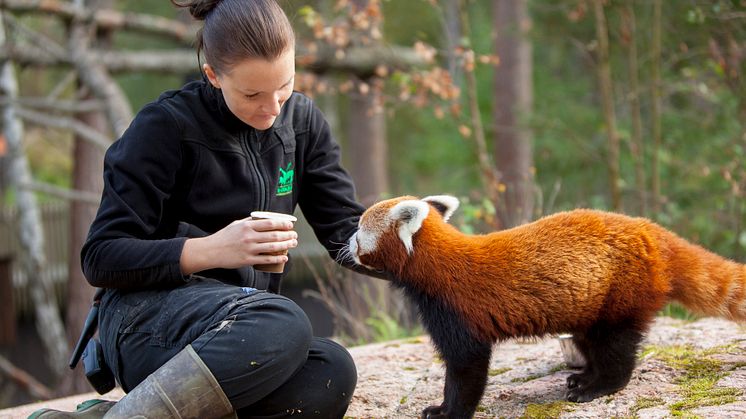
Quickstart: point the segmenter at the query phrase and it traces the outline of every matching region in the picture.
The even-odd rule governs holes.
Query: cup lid
[[[253,218],[264,219],[270,219],[283,220],[287,221],[296,222],[297,218],[292,215],[282,213],[265,211],[254,211],[249,215]]]

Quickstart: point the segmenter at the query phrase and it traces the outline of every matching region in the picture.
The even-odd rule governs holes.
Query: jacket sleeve
[[[179,260],[186,237],[178,237],[179,221],[167,219],[167,205],[176,185],[177,175],[181,162],[180,129],[168,112],[157,104],[150,104],[141,110],[125,133],[107,150],[104,161],[104,186],[100,206],[81,252],[81,261],[84,274],[91,285],[108,288],[133,289],[172,287],[189,280],[181,272]]]
[[[359,219],[365,209],[356,199],[354,186],[350,174],[342,167],[340,148],[338,144],[332,137],[328,123],[319,109],[311,105],[310,117],[309,144],[305,151],[304,167],[299,204],[304,215],[313,229],[321,244],[325,247],[332,258],[343,266],[360,273],[381,278],[385,278],[381,272],[373,272],[355,264],[351,257],[345,253],[349,239],[357,229]]]

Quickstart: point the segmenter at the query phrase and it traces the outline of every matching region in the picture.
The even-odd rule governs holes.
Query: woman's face
[[[295,71],[294,50],[291,48],[275,60],[270,62],[260,58],[247,59],[238,63],[222,74],[217,74],[209,64],[205,63],[203,69],[211,84],[222,91],[226,104],[233,114],[242,121],[255,129],[262,130],[270,128],[279,114],[282,106],[292,94]]]

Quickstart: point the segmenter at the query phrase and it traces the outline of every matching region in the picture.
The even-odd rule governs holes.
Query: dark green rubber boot
[[[203,419],[236,417],[233,407],[210,371],[190,345],[189,345],[150,375],[112,407],[105,415],[104,419],[185,419],[190,418]]]
[[[107,411],[109,411],[116,402],[96,399],[92,399],[79,404],[74,412],[66,412],[49,409],[41,409],[36,411],[29,416],[28,419],[96,419],[103,418]]]

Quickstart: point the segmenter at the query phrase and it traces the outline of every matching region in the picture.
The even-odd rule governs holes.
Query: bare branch
[[[101,64],[109,73],[116,74],[128,72],[150,72],[174,74],[186,74],[200,70],[198,69],[196,53],[192,50],[177,50],[123,51],[102,51],[90,50],[88,54],[92,60]],[[66,67],[73,66],[74,62],[70,56],[60,57],[54,57],[41,53],[37,50],[14,48],[0,48],[0,60],[11,60],[24,67],[39,67],[43,68],[56,67]]]
[[[158,35],[165,36],[184,44],[190,44],[193,40],[199,25],[195,24],[188,25],[176,20],[151,15],[134,13],[125,13],[113,10],[93,10],[75,7],[75,5],[69,2],[56,0],[0,0],[0,8],[16,13],[39,13],[54,14],[68,21],[75,21],[85,24],[93,24],[99,29],[123,29]]]
[[[95,130],[83,123],[72,118],[49,116],[51,115],[20,108],[16,110],[17,115],[25,120],[33,123],[39,125],[72,130],[75,134],[105,150],[111,145],[113,139]]]
[[[36,181],[30,181],[17,185],[21,188],[44,193],[62,199],[72,201],[79,201],[97,205],[100,203],[101,194],[86,191],[74,190],[57,186],[52,184]]]
[[[33,43],[35,49],[40,49],[57,58],[65,57],[67,55],[67,51],[61,45],[50,38],[37,31],[31,30],[19,22],[16,18],[9,14],[5,14],[5,18],[10,30],[22,35]]]
[[[15,366],[8,360],[1,355],[0,356],[0,370],[4,375],[8,377],[35,398],[47,400],[51,399],[53,395],[52,391],[37,380],[27,372]]]
[[[411,48],[392,46],[382,46],[374,48],[352,48],[339,58],[329,51],[323,51],[317,55],[303,54],[301,50],[297,61],[300,68],[316,73],[341,72],[352,73],[363,79],[374,74],[378,66],[383,65],[393,69],[407,69],[424,66],[428,63]],[[196,53],[191,49],[134,51],[99,51],[92,49],[88,51],[92,60],[101,64],[111,73],[136,72],[150,72],[180,74],[187,74],[199,71]],[[23,66],[39,67],[72,66],[74,61],[69,57],[54,58],[37,52],[16,48],[0,48],[0,59],[9,59]]]
[[[377,45],[362,47],[353,47],[345,50],[343,54],[337,54],[335,49],[328,47],[321,48],[317,54],[309,54],[300,47],[298,53],[298,64],[305,69],[315,73],[338,72],[352,73],[363,79],[374,75],[378,66],[383,65],[392,69],[408,70],[414,67],[421,67],[427,64],[426,60],[412,49],[408,47]]]
[[[105,67],[88,52],[91,39],[91,32],[89,28],[77,21],[71,28],[68,46],[73,62],[82,82],[91,89],[94,95],[103,101],[106,114],[116,137],[120,136],[126,129],[133,117],[130,105],[120,86],[113,80]]]
[[[53,87],[47,96],[48,98],[53,99],[58,97],[63,94],[66,88],[73,85],[77,80],[77,74],[74,70],[70,70],[64,77],[60,78],[56,85]]]
[[[129,52],[124,51],[92,51],[92,56],[94,56],[96,61],[101,62],[111,73],[136,72],[156,72],[161,73],[184,74],[199,72],[199,68],[196,53],[192,50],[184,50],[133,51]]]
[[[96,111],[101,109],[101,102],[97,100],[56,100],[43,97],[20,97],[15,100],[14,104],[24,107],[38,110],[54,112],[75,113]],[[0,96],[0,105],[4,106],[10,104],[10,99],[4,96]]]

